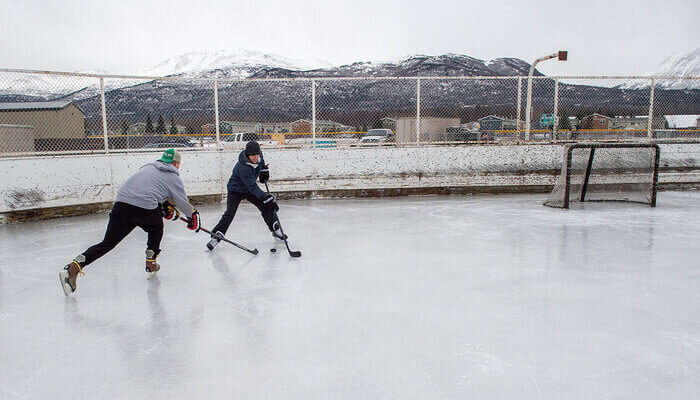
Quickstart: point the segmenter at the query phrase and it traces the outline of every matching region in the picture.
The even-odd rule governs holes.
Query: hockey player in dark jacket
[[[259,177],[260,183],[265,183],[269,178],[269,170],[265,163],[259,144],[255,141],[251,141],[246,144],[245,149],[239,154],[238,161],[234,167],[227,185],[227,208],[218,223],[212,230],[212,238],[207,245],[208,250],[213,250],[224,236],[232,222],[241,201],[245,198],[259,209],[266,224],[274,237],[284,240],[286,236],[281,233],[276,213],[279,208],[273,196],[261,190],[256,181]]]

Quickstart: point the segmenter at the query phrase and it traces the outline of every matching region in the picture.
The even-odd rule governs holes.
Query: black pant
[[[159,247],[163,234],[163,222],[161,212],[159,208],[148,210],[125,203],[120,202],[116,202],[110,214],[109,222],[102,242],[92,246],[82,253],[85,257],[84,266],[88,265],[111,250],[137,226],[143,229],[148,234],[147,245],[147,249],[153,250],[156,255],[161,252]]]
[[[264,220],[271,232],[273,231],[273,224],[277,219],[275,211],[271,208],[264,207],[263,202],[253,195],[249,193],[230,192],[229,190],[227,198],[227,206],[226,210],[217,224],[212,230],[212,232],[219,232],[225,234],[233,220],[240,202],[244,199],[246,199],[251,203],[256,206],[261,213]]]

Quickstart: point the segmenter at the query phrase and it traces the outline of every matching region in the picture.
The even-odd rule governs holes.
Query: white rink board
[[[552,185],[557,176],[532,172],[561,168],[562,145],[535,145],[527,146],[444,146],[317,149],[265,149],[264,156],[271,169],[271,190],[276,191],[308,191],[338,189],[414,188],[444,186],[494,185],[503,186]],[[158,158],[160,153],[113,153],[109,155],[87,155],[0,159],[0,212],[112,201],[120,185],[142,165]],[[181,176],[189,195],[223,194],[231,170],[237,160],[238,151],[184,151]],[[700,145],[661,145],[662,166],[693,167],[700,165]],[[675,173],[660,177],[660,182],[686,182],[689,176],[682,173]]]

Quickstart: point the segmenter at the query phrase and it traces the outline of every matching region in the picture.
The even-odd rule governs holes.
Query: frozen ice
[[[182,399],[205,398],[256,399],[691,399],[700,394],[700,243],[700,192],[660,192],[657,208],[634,204],[589,204],[569,211],[541,206],[546,195],[493,195],[372,199],[281,201],[280,217],[293,249],[303,250],[303,257],[294,260],[274,241],[256,210],[244,202],[226,237],[261,250],[255,257],[223,242],[211,254],[204,249],[209,236],[185,230],[184,224],[166,221],[158,278],[147,281],[144,270],[145,233],[137,229],[114,250],[88,267],[75,295],[66,299],[58,283],[57,272],[73,257],[102,238],[108,218],[105,214],[0,226],[0,399]],[[204,227],[213,227],[224,208],[223,204],[200,207]]]

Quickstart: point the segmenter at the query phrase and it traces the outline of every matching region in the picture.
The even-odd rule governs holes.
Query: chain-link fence
[[[119,76],[10,70],[0,70],[0,156],[67,153],[145,151],[171,147],[202,149],[240,148],[247,141],[256,139],[265,147],[297,147],[394,146],[439,143],[515,143],[571,141],[616,141],[650,139],[691,139],[700,137],[700,88],[700,77],[531,77],[424,77],[248,79]]]

